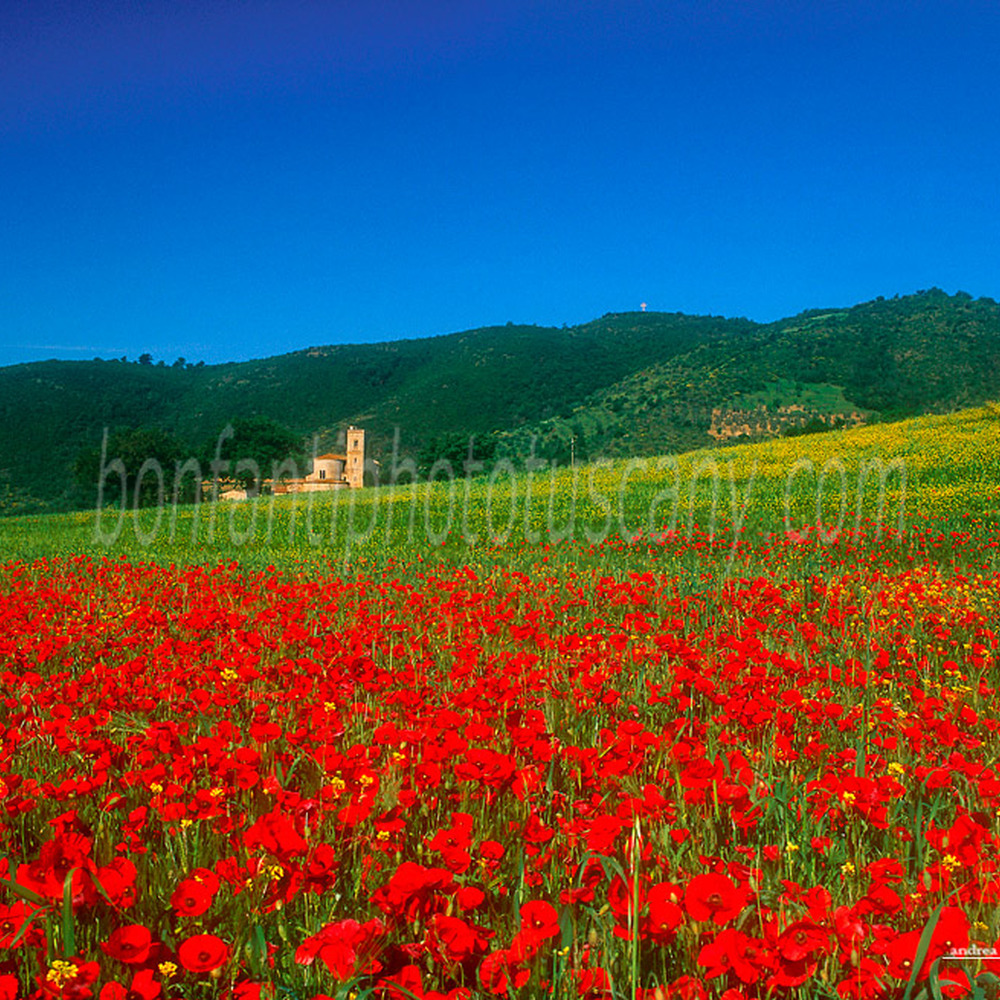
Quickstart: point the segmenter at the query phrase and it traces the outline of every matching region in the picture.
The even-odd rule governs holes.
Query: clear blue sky
[[[558,325],[637,308],[774,319],[811,307],[838,306],[933,286],[1000,298],[1000,5],[994,0],[801,0],[410,0],[34,0],[0,4],[0,365],[41,358],[138,357],[216,361],[265,356],[312,345],[415,337],[513,321]]]

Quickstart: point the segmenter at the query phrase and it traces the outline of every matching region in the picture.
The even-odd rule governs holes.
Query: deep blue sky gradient
[[[424,336],[509,321],[560,325],[636,308],[774,319],[811,307],[839,306],[934,286],[1000,297],[1000,3],[932,0],[728,0],[444,0],[320,2],[316,0],[88,0],[0,4],[0,365],[47,357],[139,356],[209,362],[265,356],[313,345]]]

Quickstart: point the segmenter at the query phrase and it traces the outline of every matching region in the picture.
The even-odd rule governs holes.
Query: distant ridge
[[[326,449],[348,423],[366,427],[370,453],[387,460],[397,431],[401,454],[415,455],[443,434],[490,438],[499,451],[524,453],[534,438],[536,453],[563,463],[604,455],[654,454],[771,435],[950,410],[1000,397],[1000,306],[992,299],[932,289],[839,309],[815,309],[766,325],[742,319],[648,312],[614,313],[575,327],[502,326],[379,344],[314,347],[257,361],[187,367],[105,361],[44,361],[0,368],[0,510],[7,513],[83,506],[92,499],[74,480],[73,466],[80,451],[100,445],[103,428],[158,427],[174,433],[194,454],[230,420],[264,415]]]

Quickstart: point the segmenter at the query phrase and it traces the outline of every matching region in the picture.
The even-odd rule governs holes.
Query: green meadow
[[[427,560],[501,562],[569,552],[607,559],[645,559],[665,535],[700,539],[732,557],[738,543],[777,533],[843,546],[860,534],[876,539],[932,521],[944,533],[989,528],[996,522],[1000,476],[1000,414],[990,406],[952,414],[670,456],[598,462],[572,467],[505,461],[485,475],[462,479],[442,465],[430,482],[402,482],[356,491],[292,495],[184,505],[170,503],[172,469],[165,472],[164,504],[135,510],[108,504],[102,510],[5,518],[0,524],[0,550],[4,559],[25,561],[78,554],[180,565],[237,561],[247,566],[348,571],[355,565],[370,567]]]

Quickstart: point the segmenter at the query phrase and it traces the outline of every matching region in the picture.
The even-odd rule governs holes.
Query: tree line
[[[157,477],[142,473],[152,462],[169,474],[192,458],[207,479],[219,468],[222,478],[232,479],[251,495],[259,493],[272,469],[281,467],[308,470],[306,452],[301,438],[286,427],[266,417],[237,418],[202,442],[193,450],[175,434],[158,427],[120,428],[108,433],[100,448],[93,447],[80,451],[74,466],[74,475],[79,485],[95,499],[111,462],[120,473],[117,482],[124,482],[124,496],[118,496],[122,506],[146,506],[159,502],[161,485]],[[192,476],[185,476],[180,485],[180,502],[191,502],[202,484]],[[108,496],[116,496],[113,488]]]

